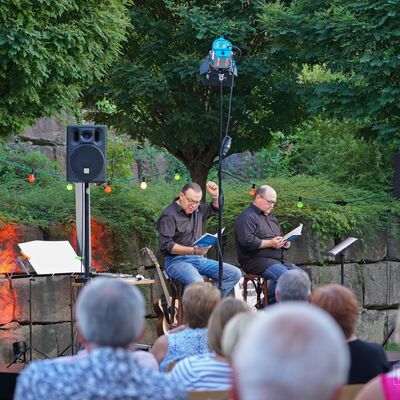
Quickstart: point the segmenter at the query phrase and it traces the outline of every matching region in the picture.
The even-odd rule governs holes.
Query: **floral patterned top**
[[[49,400],[53,399],[62,400],[146,400],[150,399],[167,400],[174,400],[187,399],[187,394],[180,384],[176,382],[169,375],[140,366],[136,360],[133,351],[120,348],[99,347],[95,349],[86,357],[73,362],[61,363],[54,360],[44,360],[32,362],[27,368],[23,370],[18,379],[14,400]]]

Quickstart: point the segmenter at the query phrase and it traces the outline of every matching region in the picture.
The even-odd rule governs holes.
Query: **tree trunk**
[[[200,153],[194,154],[175,154],[175,156],[181,160],[187,168],[191,176],[193,182],[198,183],[201,187],[203,191],[203,199],[205,198],[206,190],[206,185],[209,172],[213,164],[213,161],[216,155],[215,149],[208,149],[210,150]]]

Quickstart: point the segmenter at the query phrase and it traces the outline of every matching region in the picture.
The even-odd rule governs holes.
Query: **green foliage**
[[[132,149],[127,138],[121,137],[111,137],[107,144],[107,175],[110,180],[117,179],[128,179],[132,177],[131,167],[133,163],[134,159]]]
[[[266,176],[289,176],[299,174],[321,177],[341,184],[348,183],[357,187],[362,187],[374,190],[384,190],[388,187],[392,177],[392,156],[387,150],[386,146],[371,138],[360,137],[358,133],[360,126],[359,122],[346,120],[324,119],[317,117],[304,123],[295,129],[291,136],[284,136],[278,133],[274,138],[273,145],[261,153],[260,158],[265,159],[264,166]]]
[[[385,228],[388,204],[387,197],[384,192],[380,191],[373,192],[357,188],[347,184],[337,184],[327,179],[299,175],[289,178],[271,178],[266,181],[256,181],[257,185],[268,183],[276,189],[278,194],[278,202],[274,210],[286,230],[293,227],[295,221],[300,221],[310,226],[313,232],[323,238],[331,236],[340,238],[352,234],[358,234],[362,236],[368,232],[372,232],[377,229]],[[228,230],[232,228],[236,216],[247,206],[251,203],[251,198],[248,193],[249,185],[239,184],[230,184],[225,186],[225,209],[224,224]],[[396,202],[392,211],[395,216],[400,213],[400,204]],[[303,200],[304,207],[300,208],[296,206],[300,196]],[[335,204],[333,202],[343,200],[349,203],[345,206]],[[306,198],[314,199],[315,201],[304,200]]]
[[[286,128],[301,117],[302,109],[294,90],[297,86],[297,76],[291,72],[290,64],[284,72],[275,71],[264,51],[265,38],[261,34],[257,16],[260,10],[258,2],[229,1],[225,0],[206,4],[202,1],[194,0],[187,2],[164,0],[136,1],[130,11],[132,28],[119,62],[114,65],[108,81],[93,88],[86,98],[90,107],[105,96],[118,110],[112,113],[99,112],[90,114],[90,118],[109,125],[141,141],[148,139],[151,143],[167,150],[185,164],[193,179],[203,183],[217,153],[219,125],[219,88],[204,87],[198,71],[201,62],[208,53],[213,40],[222,34],[243,50],[243,59],[238,63],[239,75],[232,105],[233,145],[232,151],[236,152],[245,149],[255,150],[269,142],[271,131]],[[225,119],[228,96],[227,88],[224,92]]]
[[[128,0],[43,0],[30,2],[10,0],[3,0],[0,5],[0,137],[20,132],[40,117],[52,115],[64,110],[75,110],[77,101],[83,89],[102,77],[119,52],[120,44],[124,37],[127,24],[126,7]]]
[[[284,69],[288,63],[296,65],[300,74],[304,64],[324,66],[334,79],[303,81],[302,88],[311,110],[318,114],[322,112],[332,117],[362,120],[372,133],[378,134],[380,138],[392,144],[394,148],[399,149],[400,110],[398,106],[400,98],[399,58],[400,46],[399,38],[400,32],[398,21],[400,10],[400,0],[357,0],[344,2],[340,0],[320,1],[296,0],[286,6],[281,3],[264,4],[261,19],[268,41],[268,48],[279,69]]]

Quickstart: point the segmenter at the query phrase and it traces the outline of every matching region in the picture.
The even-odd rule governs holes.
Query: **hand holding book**
[[[303,224],[300,223],[300,225],[288,233],[283,237],[283,240],[284,242],[296,240],[302,234],[302,230]]]

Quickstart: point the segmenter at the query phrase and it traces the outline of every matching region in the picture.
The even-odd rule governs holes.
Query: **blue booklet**
[[[218,241],[218,235],[217,233],[215,234],[206,233],[203,235],[198,239],[194,242],[194,246],[199,247],[208,247],[213,245],[217,243]],[[223,228],[221,232],[222,233],[223,233],[225,228]]]

